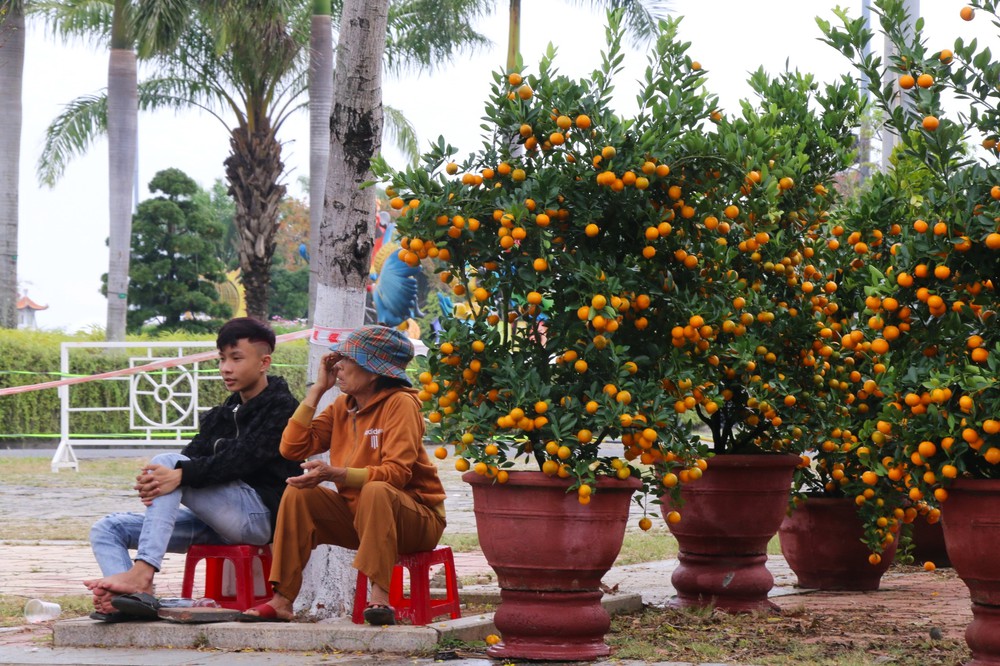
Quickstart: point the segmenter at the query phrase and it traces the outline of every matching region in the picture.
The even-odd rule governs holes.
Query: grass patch
[[[59,603],[62,611],[58,619],[68,619],[86,616],[93,610],[91,595],[66,595],[38,597],[43,601]],[[9,627],[25,625],[24,612],[24,607],[29,599],[25,597],[10,595],[0,595],[0,627]]]
[[[627,532],[620,552],[615,564],[617,566],[675,558],[678,550],[676,541],[665,527],[644,532]],[[475,552],[480,549],[477,533],[450,533],[446,531],[440,541],[441,545],[450,546],[455,553]]]
[[[450,533],[446,531],[442,536],[439,544],[451,547],[453,552],[460,553],[474,552],[479,550],[478,534],[474,533]]]
[[[654,528],[647,532],[626,532],[622,548],[615,563],[618,566],[668,559],[676,557],[678,551],[677,542],[664,526],[662,529]]]
[[[957,640],[932,640],[926,632],[900,631],[893,617],[880,617],[863,608],[825,609],[820,613],[804,609],[786,609],[781,615],[753,614],[731,614],[715,611],[647,608],[640,613],[613,617],[611,631],[606,637],[616,659],[622,660],[703,662],[720,663],[751,663],[763,666],[874,666],[887,663],[897,666],[951,666],[969,659],[969,651],[964,642]]]
[[[27,457],[25,458],[0,458],[0,476],[6,485],[45,488],[59,487],[71,482],[75,487],[105,489],[131,489],[141,465],[149,459],[147,457],[87,459],[79,462],[80,472],[65,470],[55,474],[51,470],[51,459],[46,457]]]
[[[49,520],[33,520],[20,523],[0,523],[0,541],[6,542],[15,541],[19,542],[30,541],[73,541],[85,543],[89,541],[89,531],[94,521],[90,519],[68,517]]]

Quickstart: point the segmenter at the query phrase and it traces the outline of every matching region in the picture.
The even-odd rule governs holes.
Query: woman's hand
[[[316,385],[322,385],[324,392],[334,386],[336,382],[339,368],[337,364],[343,357],[340,353],[332,352],[323,356],[320,361],[317,378]]]
[[[311,460],[300,464],[304,471],[302,475],[295,477],[290,477],[286,479],[286,483],[291,486],[297,488],[313,488],[326,481],[337,483],[343,482],[346,477],[346,468],[333,467],[319,460]]]

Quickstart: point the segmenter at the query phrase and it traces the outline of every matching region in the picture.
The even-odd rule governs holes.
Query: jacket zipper
[[[359,441],[357,435],[357,410],[353,410],[351,414],[353,437],[354,445],[351,454],[350,460],[354,460],[354,457],[358,449]]]
[[[233,407],[232,412],[234,418],[234,422],[236,426],[236,439],[240,438],[239,437],[239,425],[237,417],[237,413],[241,405],[242,404],[238,404]],[[223,438],[217,438],[213,444],[213,454],[217,453],[217,448],[218,442]]]

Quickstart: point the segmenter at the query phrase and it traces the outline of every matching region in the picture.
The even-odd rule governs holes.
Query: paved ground
[[[804,593],[793,586],[796,580],[781,557],[771,557],[767,563],[775,578],[774,601],[784,610],[866,606],[907,617],[902,630],[925,631],[928,626],[941,627],[945,636],[960,639],[971,616],[967,589],[953,574],[889,573],[884,577],[881,591],[868,593]],[[365,654],[201,651],[194,650],[60,649],[51,647],[51,624],[0,629],[0,664],[101,664],[109,666],[124,664],[365,664],[376,663],[394,666],[435,663],[433,659],[390,658]],[[72,542],[18,543],[0,543],[0,594],[27,598],[82,593],[81,580],[99,574],[87,544]],[[70,518],[93,520],[111,511],[142,509],[131,492],[106,492],[72,487],[72,472],[60,472],[67,485],[52,489],[6,486],[0,478],[0,503],[5,521]],[[641,593],[644,603],[661,606],[673,595],[669,577],[677,561],[671,560],[613,568],[604,579],[605,584],[623,593]],[[448,462],[440,465],[448,492],[449,532],[473,532],[475,528],[470,492]],[[158,581],[158,593],[163,596],[179,596],[184,556],[169,555]],[[481,553],[455,554],[459,577],[490,573]],[[471,657],[463,662],[471,666],[496,663]]]

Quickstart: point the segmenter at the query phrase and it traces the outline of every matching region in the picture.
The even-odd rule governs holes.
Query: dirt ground
[[[648,608],[643,614],[616,617],[608,641],[616,651],[612,658],[740,664],[826,665],[891,664],[899,666],[958,666],[972,657],[964,641],[965,626],[972,620],[968,590],[951,568],[927,573],[920,567],[894,567],[885,575],[877,592],[815,592],[772,597],[782,612],[772,615],[740,615]],[[0,630],[0,645],[51,646],[51,623]],[[474,647],[468,651],[469,657],[483,657]],[[643,652],[635,653],[641,643]]]
[[[926,572],[920,567],[896,567],[884,576],[880,590],[873,592],[812,592],[771,598],[782,610],[774,615],[729,615],[725,613],[648,609],[643,615],[616,618],[609,641],[618,647],[618,655],[624,658],[641,657],[648,661],[670,660],[738,664],[829,665],[891,664],[901,666],[957,666],[972,658],[964,639],[965,627],[972,619],[968,589],[951,568]],[[650,646],[644,654],[635,650],[642,642]]]

